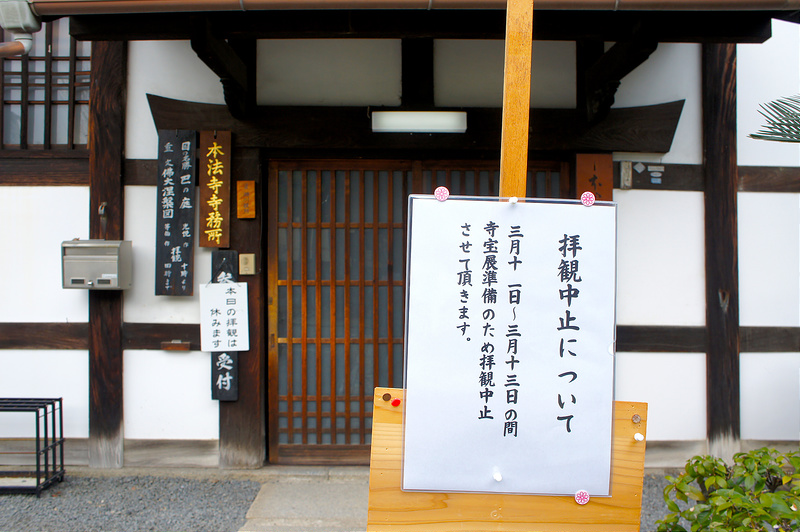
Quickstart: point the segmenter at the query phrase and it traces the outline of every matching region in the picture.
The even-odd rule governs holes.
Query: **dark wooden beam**
[[[219,447],[221,468],[258,468],[264,464],[266,456],[266,340],[266,313],[265,284],[266,272],[259,266],[255,275],[241,276],[239,281],[248,283],[250,335],[250,350],[239,354],[239,397],[237,401],[220,402],[220,436]],[[242,219],[232,216],[230,229],[231,235],[230,247],[242,253],[254,253],[256,265],[263,265],[262,250],[266,249],[262,229],[264,211],[259,205],[255,219]],[[262,186],[259,149],[240,149],[233,152],[232,163],[232,179],[257,180],[257,187]]]
[[[223,86],[224,98],[232,116],[239,118],[245,117],[255,107],[255,61],[247,62],[239,55],[236,49],[224,39],[217,36],[209,16],[193,16],[194,23],[191,41],[192,48],[200,59],[218,76]]]
[[[800,327],[740,327],[741,352],[771,353],[772,352],[800,352]]]
[[[603,40],[597,40],[581,39],[576,42],[576,108],[588,123],[592,115],[590,107],[590,101],[587,88],[587,82],[589,69],[601,58],[605,51]]]
[[[47,151],[48,156],[41,155],[32,149],[30,152],[19,151],[15,152],[0,152],[0,185],[41,186],[89,186],[89,162],[88,151],[59,154]]]
[[[87,350],[89,346],[88,339],[88,323],[32,322],[28,323],[0,323],[0,349],[29,350]],[[617,352],[699,353],[705,351],[706,341],[705,326],[642,326],[618,325],[616,330]],[[123,350],[163,350],[162,343],[177,340],[190,343],[189,350],[200,351],[200,328],[198,324],[134,323],[123,323]],[[746,327],[740,327],[741,352],[767,353],[800,352],[800,327]]]
[[[705,327],[671,326],[634,326],[618,325],[616,329],[616,351],[621,352],[701,352],[705,351]]]
[[[788,192],[795,193],[800,192],[800,168],[796,167],[769,167],[739,166],[739,191],[762,192]]]
[[[88,323],[0,323],[0,349],[80,349],[85,350],[89,348],[88,335]]]
[[[401,98],[401,105],[405,108],[417,108],[426,109],[434,107],[434,40],[430,38],[403,38],[402,43],[402,62],[401,77],[402,81]]]
[[[581,108],[585,109],[587,121],[593,122],[603,118],[608,114],[615,100],[615,94],[623,78],[648,59],[658,46],[658,42],[647,36],[643,36],[641,30],[633,40],[617,42],[607,51],[600,56],[582,73],[585,86],[582,92],[585,98],[585,102],[578,102]]]
[[[726,457],[737,450],[740,433],[740,414],[739,355],[740,351],[737,234],[737,201],[738,181],[736,125],[736,46],[729,44],[707,44],[702,46],[702,93],[705,178],[705,219],[707,363],[707,415],[709,444],[711,452]]]
[[[467,108],[468,130],[463,134],[416,134],[372,133],[368,109],[364,107],[269,107],[259,106],[247,122],[236,120],[223,105],[205,104],[175,100],[149,95],[150,106],[157,128],[220,129],[233,130],[235,146],[242,147],[300,150],[307,156],[307,150],[337,150],[341,153],[352,151],[362,157],[366,155],[397,156],[402,153],[442,157],[442,153],[469,149],[475,158],[498,156],[500,144],[501,109]],[[532,151],[595,151],[668,152],[683,106],[683,100],[654,106],[612,109],[604,120],[595,124],[587,124],[575,109],[531,109],[529,146]]]
[[[631,189],[686,191],[704,191],[703,165],[660,163],[643,163],[643,172],[632,171]],[[796,193],[800,192],[800,167],[738,166],[739,179],[738,190],[742,192],[775,192]],[[137,185],[156,186],[156,160],[126,159],[125,164],[125,185]],[[451,153],[453,159],[467,159],[474,158],[475,154],[469,147],[465,147],[458,153]],[[621,162],[614,162],[614,188],[621,188],[620,181]],[[64,180],[63,185],[80,185],[86,182]],[[659,177],[653,176],[647,168],[658,168]],[[4,183],[0,177],[0,185],[9,184],[29,185],[34,183]]]
[[[135,185],[148,186],[157,186],[158,172],[158,163],[156,159],[126,159],[124,163],[124,184],[127,186]]]
[[[615,188],[623,188],[657,190],[704,191],[704,165],[647,163],[638,163],[634,161],[630,166],[639,168],[631,170],[630,186],[622,186],[622,162],[615,163],[615,169],[614,184]],[[743,192],[773,192],[796,193],[800,192],[800,167],[744,166],[738,166],[738,191]]]
[[[91,67],[92,82],[89,109],[90,238],[122,239],[124,194],[122,175],[124,153],[125,93],[127,74],[127,42],[98,42],[93,45]],[[123,466],[123,406],[122,291],[90,290],[89,295],[89,461],[90,467],[118,468]]]
[[[214,13],[214,24],[220,38],[273,39],[298,38],[375,38],[505,39],[505,10],[310,10],[298,11],[278,10],[272,11],[226,12]],[[761,43],[771,36],[771,18],[783,13],[764,11],[667,12],[595,11],[570,10],[566,11],[537,11],[534,21],[533,38],[537,40],[557,40],[574,41],[584,39],[612,42],[628,40],[634,27],[643,27],[651,39],[660,42],[735,42]],[[192,31],[190,17],[180,13],[154,13],[150,14],[86,15],[71,17],[69,32],[79,40],[144,40],[191,39]]]
[[[141,350],[154,349],[160,350],[162,342],[172,342],[177,340],[183,342],[189,342],[191,350],[200,351],[200,328],[198,324],[162,324],[140,323],[123,323],[123,349]]]

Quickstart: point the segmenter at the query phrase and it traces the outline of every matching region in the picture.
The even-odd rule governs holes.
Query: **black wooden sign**
[[[238,352],[234,351],[226,352],[212,353],[212,399],[222,401],[234,401],[238,400]]]
[[[156,237],[156,260],[155,295],[191,296],[193,292],[193,252],[194,248],[196,181],[196,132],[192,130],[159,130],[158,177]]]
[[[223,401],[238,401],[238,351],[230,352],[212,352],[212,399]],[[233,283],[238,282],[238,252],[234,250],[213,250],[212,255],[212,283]]]
[[[238,282],[238,251],[234,250],[214,250],[212,253],[212,275],[211,279],[212,283]]]

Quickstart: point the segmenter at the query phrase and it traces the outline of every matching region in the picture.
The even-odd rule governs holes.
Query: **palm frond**
[[[757,133],[749,135],[750,138],[783,142],[800,142],[800,95],[783,98],[764,104],[760,104],[760,108],[759,113],[764,116],[767,122]]]

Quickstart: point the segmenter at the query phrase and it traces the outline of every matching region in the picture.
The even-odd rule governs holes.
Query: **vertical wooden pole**
[[[266,372],[265,368],[266,334],[263,326],[266,322],[265,285],[265,274],[263,268],[259,266],[255,275],[242,276],[239,280],[248,284],[250,335],[250,350],[239,354],[239,400],[230,402],[220,402],[220,443],[220,468],[257,468],[264,465],[266,450]],[[256,217],[252,219],[231,218],[231,248],[243,253],[255,253],[255,265],[264,264],[261,253],[264,248],[262,241],[262,217],[266,214],[262,208],[257,208]],[[261,177],[260,156],[259,149],[240,149],[233,152],[231,178],[235,180],[257,178],[257,197],[264,193]]]
[[[124,192],[122,179],[124,152],[125,93],[127,70],[127,42],[105,42],[93,43],[91,66],[91,82],[89,112],[90,236],[95,239],[121,240],[123,236],[123,218]],[[123,404],[122,291],[90,290],[89,295],[89,461],[90,467],[117,468],[123,467]]]
[[[533,0],[508,0],[506,29],[501,152],[499,197],[513,196],[525,197],[527,168],[530,109],[530,90],[532,46]]]
[[[706,291],[707,369],[707,425],[710,453],[728,459],[739,450],[740,424],[739,355],[740,351],[737,240],[737,197],[738,171],[736,135],[736,44],[703,44],[702,49],[703,70],[702,77],[704,150]]]

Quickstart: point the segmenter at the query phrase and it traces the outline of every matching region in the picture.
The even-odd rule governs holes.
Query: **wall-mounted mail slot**
[[[62,274],[63,288],[99,289],[112,290],[123,290],[131,287],[132,281],[132,249],[130,241],[97,240],[72,240],[62,242]]]

